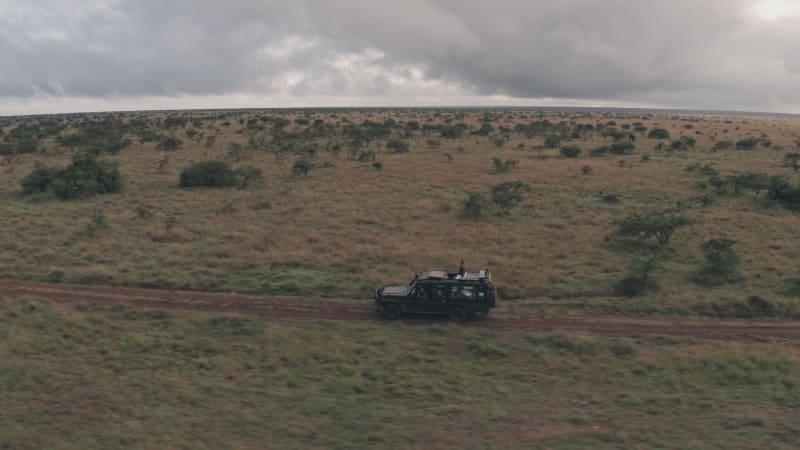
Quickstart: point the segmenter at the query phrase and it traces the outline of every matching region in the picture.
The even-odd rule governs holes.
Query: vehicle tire
[[[395,320],[399,318],[401,314],[400,308],[397,304],[391,303],[383,306],[383,317],[388,320]]]
[[[459,307],[455,307],[450,309],[448,313],[448,317],[451,321],[459,323],[465,321],[467,318],[467,313],[463,308]]]

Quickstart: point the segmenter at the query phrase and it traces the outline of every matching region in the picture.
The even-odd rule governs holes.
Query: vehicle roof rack
[[[439,269],[432,269],[425,272],[418,273],[416,278],[421,279],[436,279],[447,280],[482,281],[484,280],[491,281],[491,275],[488,269],[483,269],[473,272],[466,272],[462,278],[458,278],[456,272],[448,272],[447,270]]]

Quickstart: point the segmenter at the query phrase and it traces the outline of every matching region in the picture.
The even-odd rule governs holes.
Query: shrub
[[[705,261],[701,266],[697,274],[696,281],[704,285],[709,286],[720,284],[727,281],[734,281],[737,275],[737,270],[739,263],[739,259],[732,247],[736,242],[726,238],[715,238],[707,241],[700,246],[705,255]]]
[[[796,172],[800,171],[800,153],[796,152],[791,153],[786,153],[784,156],[784,160],[783,167],[790,167]]]
[[[567,158],[575,158],[579,157],[582,151],[578,146],[574,145],[569,145],[571,146],[566,146],[561,148],[560,153],[563,156]]]
[[[178,150],[182,147],[183,143],[180,139],[172,136],[162,136],[156,146],[156,149],[162,151],[174,151]]]
[[[622,142],[618,143],[614,143],[610,145],[609,153],[616,155],[625,155],[632,154],[635,149],[635,145],[631,142]]]
[[[725,150],[733,147],[733,142],[728,140],[721,140],[723,141],[718,141],[714,144],[713,149],[714,150]]]
[[[117,167],[110,163],[96,160],[94,156],[87,154],[78,154],[73,159],[73,163],[60,172],[53,185],[54,192],[60,199],[67,199],[92,196],[90,195],[117,192],[121,190],[121,176]]]
[[[495,173],[503,173],[508,172],[511,168],[515,167],[518,161],[512,159],[508,159],[504,161],[499,158],[492,158],[493,165],[493,169]]]
[[[62,169],[50,169],[43,166],[38,166],[27,176],[21,182],[23,196],[38,193],[51,192],[57,197],[63,200],[86,197],[98,194],[120,192],[122,185],[121,174],[116,166],[112,163],[96,160],[95,156],[87,153],[81,153],[73,157],[73,162],[68,166]]]
[[[619,142],[608,145],[601,146],[594,149],[590,150],[590,154],[594,156],[602,156],[606,154],[623,155],[627,155],[632,154],[635,149],[635,145],[631,142]]]
[[[786,177],[782,175],[771,175],[767,181],[767,194],[770,199],[780,201],[787,207],[791,209],[800,209],[800,186],[792,185]]]
[[[757,195],[763,190],[768,190],[770,185],[769,182],[769,176],[765,174],[750,172],[746,172],[744,173],[734,174],[726,177],[727,182],[733,187],[734,193],[738,194],[742,189],[753,190]]]
[[[736,149],[745,150],[751,150],[759,144],[760,140],[755,137],[749,137],[740,140],[736,142]]]
[[[672,150],[686,150],[693,149],[696,144],[696,139],[688,136],[682,136],[677,140],[672,142],[670,146]]]
[[[263,171],[255,166],[248,166],[236,170],[235,172],[239,179],[239,189],[246,189],[261,184],[263,181]]]
[[[618,237],[628,239],[635,239],[640,240],[654,237],[660,245],[666,245],[669,241],[673,233],[679,228],[693,223],[691,220],[685,217],[673,214],[660,212],[648,215],[635,214],[620,221],[616,222],[617,228],[609,237]]]
[[[240,183],[236,174],[230,166],[226,162],[220,161],[204,161],[192,165],[183,169],[180,175],[180,187],[186,188],[201,187],[228,187],[235,186]]]
[[[55,179],[60,169],[49,168],[38,162],[31,173],[21,180],[22,194],[25,195],[29,195],[46,192],[50,190]]]
[[[651,277],[651,274],[658,269],[657,261],[653,258],[636,258],[628,265],[629,275],[614,284],[613,288],[614,294],[630,297],[638,296],[644,293],[649,289],[656,289],[657,285]]]
[[[293,164],[292,168],[292,172],[297,175],[307,176],[312,167],[312,163],[305,159],[299,159]]]
[[[486,202],[483,194],[476,192],[469,192],[467,199],[463,202],[462,216],[466,218],[477,219],[482,216]]]
[[[408,152],[409,146],[407,142],[403,140],[394,138],[396,139],[391,139],[387,141],[386,146],[389,149],[394,153],[403,153]]]
[[[668,130],[661,128],[653,128],[649,132],[647,137],[651,139],[670,139],[670,134]]]
[[[546,137],[544,143],[545,147],[553,149],[558,148],[561,142],[561,138],[560,136],[551,134]]]
[[[509,182],[500,184],[494,187],[491,194],[492,200],[498,207],[500,209],[499,214],[502,215],[506,215],[510,213],[510,210],[522,201],[523,194],[532,190],[532,188],[526,183],[519,181]]]

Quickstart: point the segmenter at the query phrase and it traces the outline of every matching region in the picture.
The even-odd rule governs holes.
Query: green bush
[[[62,169],[50,169],[43,166],[38,166],[27,176],[21,182],[23,196],[38,193],[52,192],[55,196],[63,200],[88,197],[97,194],[120,192],[122,185],[121,175],[116,165],[103,161],[98,161],[92,154],[82,153],[74,156],[72,164]]]
[[[515,167],[518,161],[512,159],[508,159],[504,161],[499,158],[492,158],[493,165],[493,169],[495,173],[503,173],[508,172],[511,168]]]
[[[521,202],[523,198],[523,194],[532,190],[532,188],[526,183],[519,181],[508,182],[497,185],[492,189],[491,197],[493,202],[498,206],[500,215],[505,215],[509,214],[511,209]]]
[[[305,159],[299,159],[293,164],[292,168],[292,172],[297,175],[307,176],[309,171],[312,169],[312,163]]]
[[[482,216],[486,202],[483,194],[476,192],[469,192],[467,199],[463,202],[462,216],[466,218],[477,219]]]
[[[56,177],[60,169],[54,168],[49,168],[38,162],[34,169],[31,173],[21,180],[22,192],[23,195],[29,195],[48,192],[51,189],[53,181]]]
[[[409,151],[409,145],[406,141],[399,139],[394,138],[387,141],[386,146],[389,149],[394,153],[404,153]]]
[[[670,134],[668,130],[661,128],[652,128],[649,133],[647,137],[651,139],[670,139]]]
[[[624,219],[616,222],[617,228],[608,238],[620,237],[618,238],[641,240],[651,238],[655,238],[660,245],[666,245],[674,231],[680,227],[692,224],[691,220],[685,217],[668,213],[661,212],[647,215],[635,214]]]
[[[736,142],[736,149],[745,150],[751,150],[755,148],[760,142],[759,138],[753,137],[749,137],[740,140]]]
[[[183,147],[183,142],[179,139],[173,136],[161,136],[158,143],[156,146],[156,149],[162,151],[176,151]]]
[[[696,277],[696,281],[707,286],[711,286],[734,281],[738,278],[737,269],[740,261],[733,248],[735,241],[725,238],[715,238],[707,241],[700,246],[705,255],[705,261],[699,269]]]
[[[633,153],[635,149],[635,145],[631,142],[619,142],[609,145],[604,145],[591,150],[590,151],[591,156],[602,156],[606,154],[621,155],[628,155]]]
[[[180,175],[180,180],[179,185],[184,188],[203,187],[227,187],[236,186],[239,182],[237,175],[231,167],[226,163],[222,161],[204,161],[192,165],[183,169]]]
[[[614,294],[629,297],[634,297],[644,294],[647,290],[659,288],[652,278],[652,273],[658,269],[657,261],[653,258],[636,258],[628,265],[629,275],[614,284],[613,288]]]
[[[551,134],[546,137],[544,143],[545,147],[553,149],[558,148],[562,140],[560,136]]]
[[[733,142],[728,140],[722,140],[716,142],[713,147],[713,150],[725,150],[733,147]]]
[[[800,186],[792,185],[786,176],[780,175],[773,175],[768,178],[766,188],[768,198],[781,202],[785,207],[796,210],[800,208]]]
[[[635,145],[631,142],[622,142],[618,143],[614,143],[610,145],[610,153],[616,155],[625,155],[632,154],[635,149]]]
[[[672,142],[670,146],[672,150],[686,150],[693,149],[696,144],[696,139],[688,136],[682,136],[677,140]]]
[[[581,154],[582,150],[578,146],[574,145],[566,146],[560,149],[560,154],[567,158],[578,158]]]

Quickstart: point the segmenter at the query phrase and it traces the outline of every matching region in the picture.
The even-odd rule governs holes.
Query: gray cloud
[[[800,39],[800,16],[764,21],[753,15],[753,2],[705,0],[596,1],[588,0],[498,0],[490,4],[474,0],[408,0],[404,2],[379,2],[372,0],[298,0],[294,2],[247,0],[43,0],[29,3],[0,0],[0,97],[8,99],[173,97],[178,98],[236,95],[289,99],[341,98],[373,104],[384,99],[387,104],[423,102],[432,95],[453,104],[488,96],[602,103],[606,102],[723,109],[752,109],[800,112],[800,57],[792,46]]]

